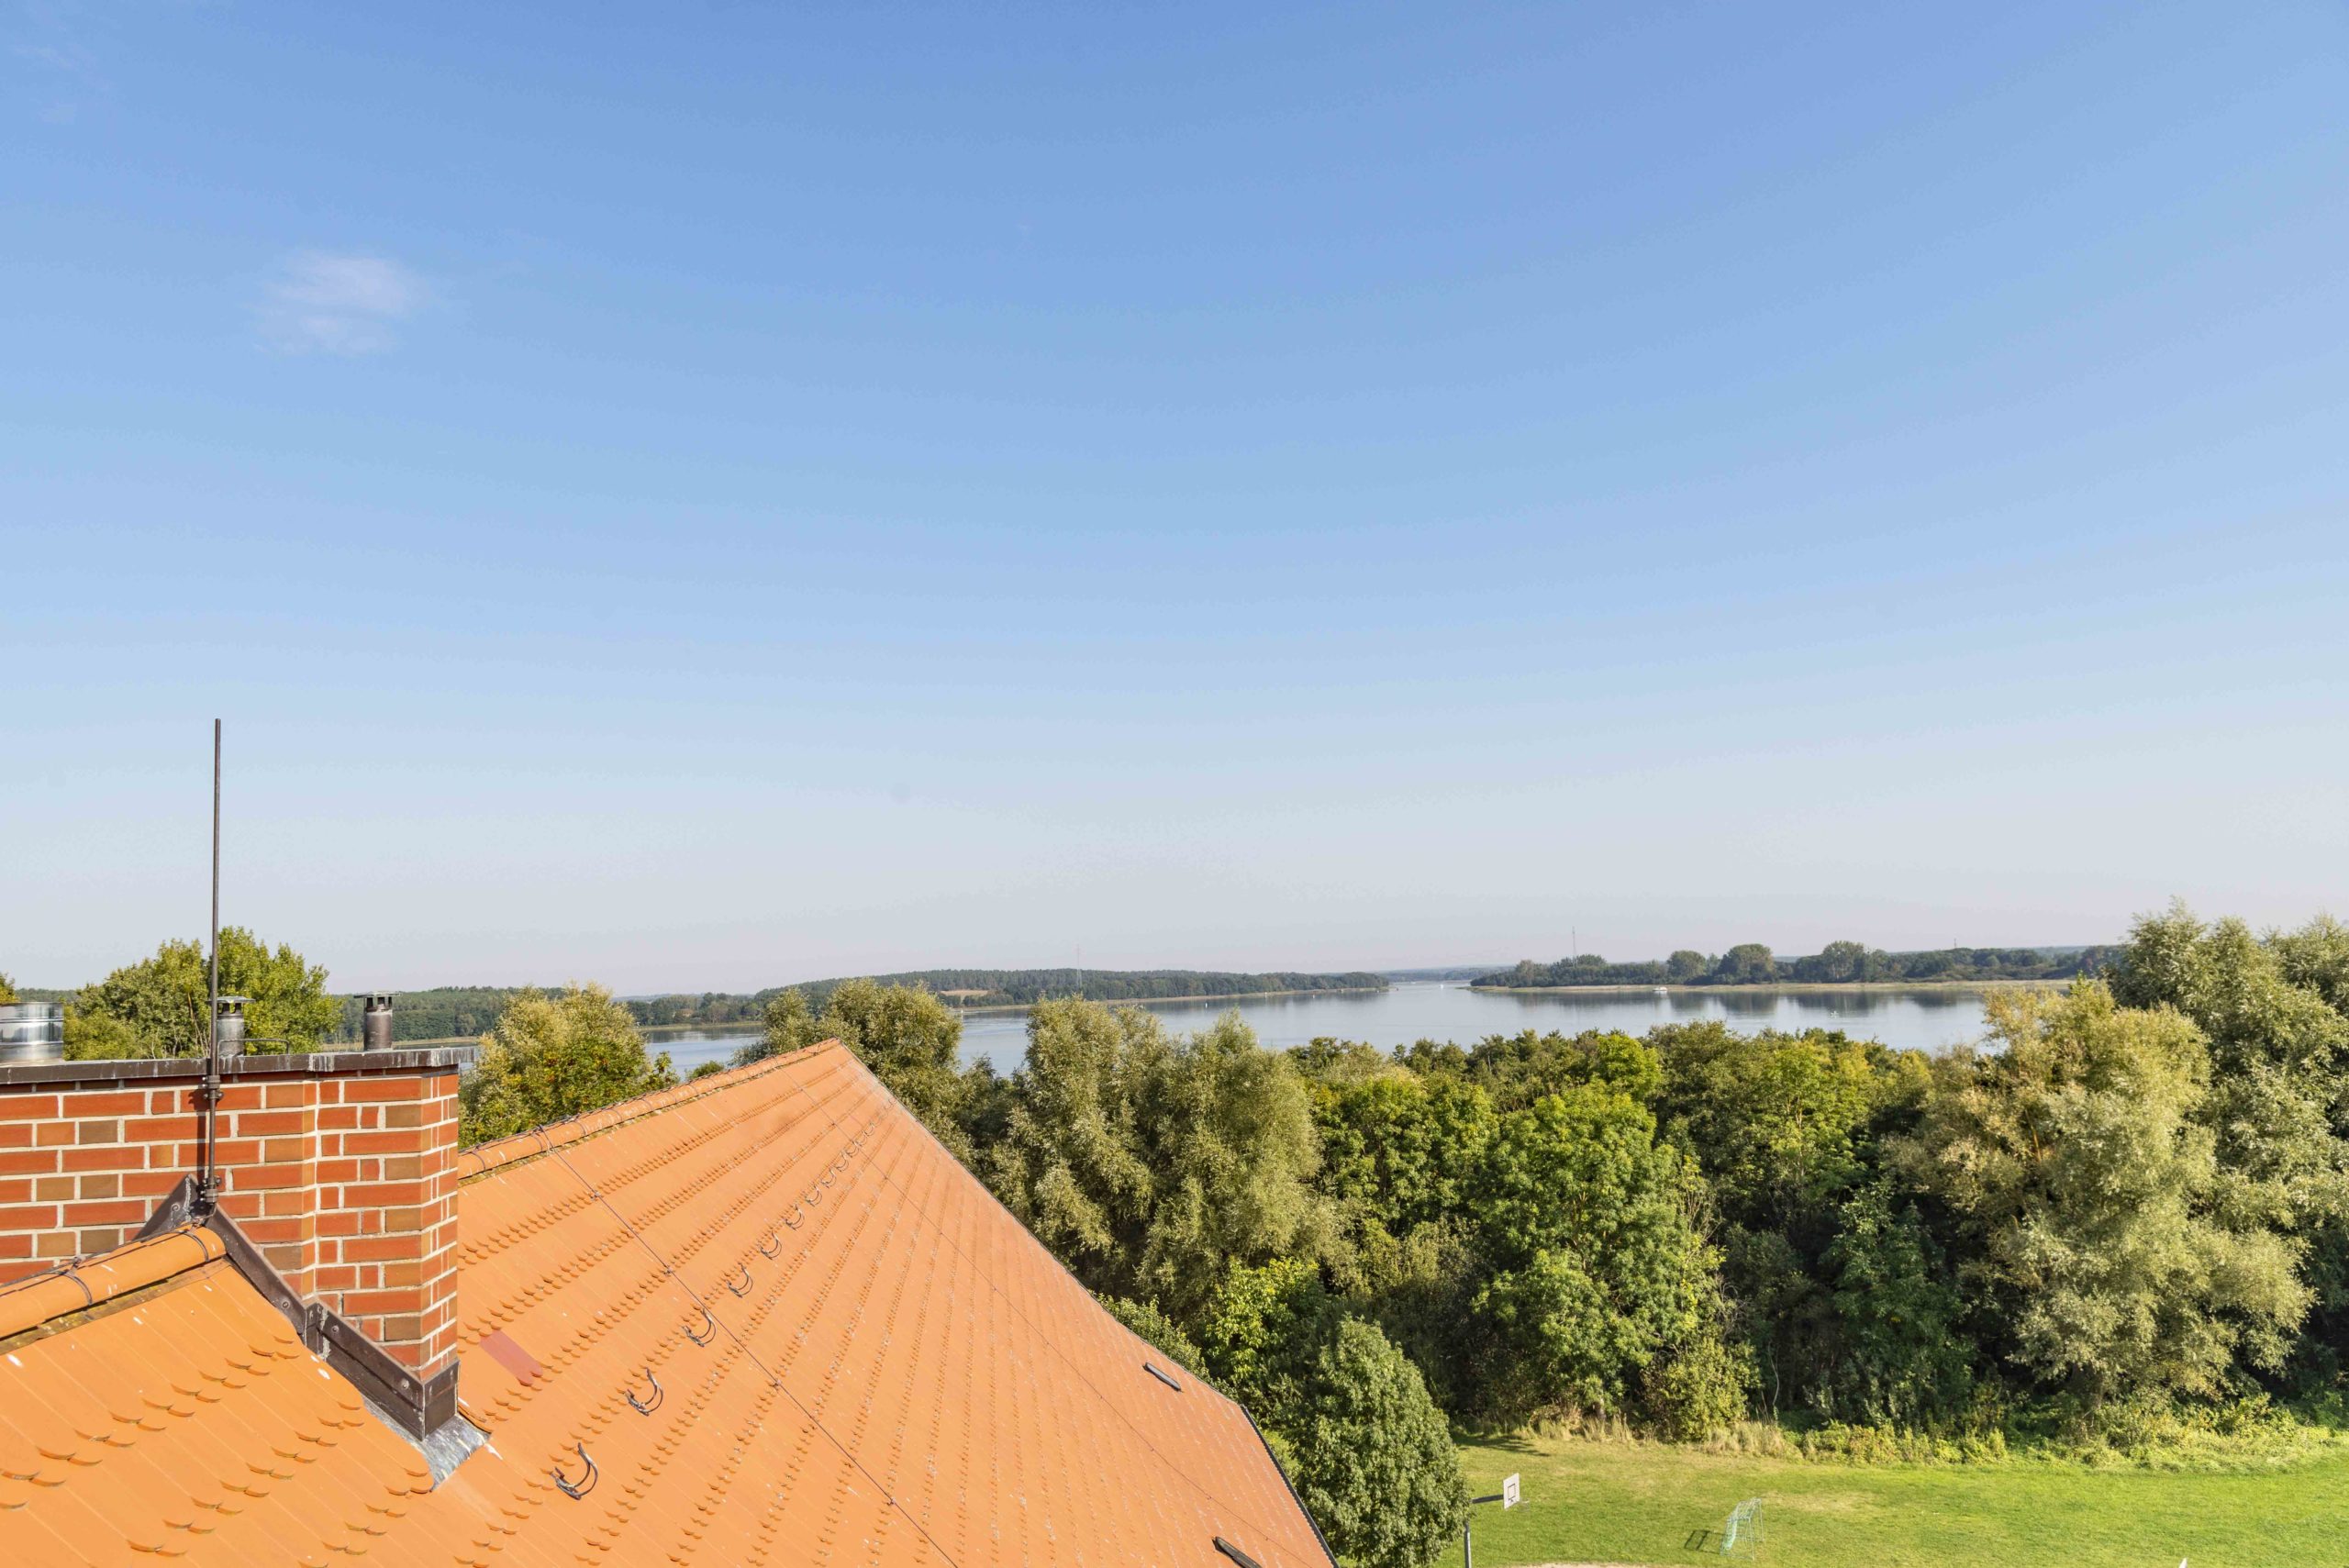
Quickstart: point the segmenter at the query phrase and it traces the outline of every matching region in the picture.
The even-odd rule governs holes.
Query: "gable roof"
[[[174,1232],[80,1269],[97,1287],[47,1275],[0,1293],[0,1561],[505,1564],[1229,1564],[1219,1538],[1267,1568],[1327,1568],[1331,1560],[1243,1410],[1174,1368],[1115,1321],[844,1049],[829,1042],[461,1155],[459,1213],[460,1408],[489,1439],[436,1487],[423,1455],[373,1415],[200,1232]]]

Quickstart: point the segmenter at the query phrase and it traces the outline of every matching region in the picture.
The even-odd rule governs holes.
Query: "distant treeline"
[[[1780,960],[1762,943],[1740,944],[1717,956],[1682,949],[1664,960],[1610,962],[1593,953],[1544,964],[1524,960],[1511,969],[1481,976],[1473,984],[1485,988],[1532,988],[1641,984],[1739,984],[2015,980],[2063,980],[2098,973],[2121,951],[2113,947],[2043,948],[1967,948],[1888,952],[1854,941],[1838,941],[1811,955]]]
[[[443,987],[395,994],[394,1040],[438,1040],[478,1036],[491,1029],[510,999],[529,986],[482,986],[478,987]],[[341,1017],[333,1041],[345,1044],[359,1040],[364,998],[359,995],[340,996]]]
[[[1027,1006],[1047,997],[1075,996],[1111,1002],[1191,996],[1235,996],[1276,992],[1385,989],[1386,978],[1366,972],[1339,973],[1191,972],[1176,970],[1127,972],[1066,968],[1030,970],[939,969],[874,976],[880,983],[930,990],[968,1006]],[[395,995],[394,1038],[399,1041],[479,1036],[494,1025],[509,1000],[526,987],[445,987],[399,993]],[[753,1025],[760,1021],[768,1004],[785,990],[796,990],[818,1014],[846,976],[771,987],[749,994],[675,994],[623,1002],[640,1027]],[[363,998],[344,997],[338,1042],[358,1040]]]
[[[1062,968],[1028,970],[940,969],[871,977],[882,984],[912,986],[941,994],[971,993],[954,998],[969,1006],[1029,1005],[1051,997],[1074,997],[1113,1002],[1198,996],[1219,997],[1285,992],[1383,990],[1389,984],[1385,976],[1372,973],[1314,973],[1287,972],[1241,973],[1164,970],[1128,972]],[[795,987],[818,1010],[842,979],[807,983]]]

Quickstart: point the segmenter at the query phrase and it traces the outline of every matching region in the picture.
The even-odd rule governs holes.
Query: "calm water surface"
[[[1214,1002],[1148,1004],[1177,1032],[1202,1029],[1225,1010],[1237,1010],[1266,1046],[1286,1049],[1326,1035],[1389,1048],[1428,1039],[1470,1044],[1488,1035],[1532,1029],[1576,1033],[1588,1029],[1620,1029],[1636,1035],[1659,1023],[1721,1019],[1741,1029],[1836,1028],[1896,1047],[1937,1050],[1980,1038],[1984,1029],[1983,992],[1962,990],[1801,991],[1521,993],[1475,991],[1462,984],[1398,984],[1386,992],[1254,998]],[[1003,1073],[1016,1069],[1025,1048],[1025,1012],[972,1013],[963,1023],[964,1061],[988,1060]],[[704,1061],[722,1060],[757,1033],[756,1029],[691,1031],[652,1039],[651,1050],[668,1050],[681,1073]]]

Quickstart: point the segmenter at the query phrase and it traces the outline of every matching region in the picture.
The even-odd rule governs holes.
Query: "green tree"
[[[601,985],[572,985],[557,995],[529,988],[511,998],[495,1027],[482,1038],[477,1068],[461,1086],[461,1141],[469,1144],[506,1137],[673,1085],[677,1082],[666,1052],[650,1059],[630,1011]]]
[[[1840,940],[1826,945],[1815,958],[1817,979],[1830,983],[1851,983],[1864,978],[1869,950],[1865,942]]]
[[[2295,1274],[2296,1246],[2263,1225],[2221,1209],[2213,1135],[2195,1118],[2208,1093],[2209,1059],[2199,1029],[2175,1011],[2123,1009],[2102,983],[2080,982],[2061,998],[2043,992],[1993,996],[1988,1009],[1998,1054],[1951,1059],[1907,1157],[1912,1176],[1962,1217],[1971,1246],[1968,1271],[2014,1365],[2092,1407],[2123,1390],[2205,1396],[2219,1392],[2233,1370],[2277,1366],[2307,1307],[2310,1294]]]
[[[1738,984],[1772,982],[1778,978],[1778,969],[1770,948],[1758,942],[1735,945],[1722,955],[1712,976],[1724,983]]]
[[[1483,1040],[1467,1054],[1466,1077],[1486,1089],[1497,1109],[1520,1110],[1549,1094],[1584,1084],[1603,1085],[1643,1103],[1662,1085],[1662,1068],[1654,1053],[1645,1043],[1620,1032],[1590,1030],[1575,1036],[1526,1029],[1514,1036],[1495,1035]]]
[[[1172,1050],[1156,1019],[1146,1013],[1067,999],[1039,1004],[1030,1014],[1026,1058],[1011,1080],[1010,1106],[1002,1137],[990,1149],[984,1165],[990,1185],[1016,1216],[1082,1280],[1102,1294],[1138,1296],[1135,1264],[1153,1205],[1155,1177],[1144,1156],[1135,1096],[1140,1083]]]
[[[1292,1254],[1318,1258],[1331,1245],[1325,1207],[1309,1184],[1319,1157],[1306,1086],[1286,1057],[1263,1050],[1235,1015],[1181,1040],[1168,1039],[1156,1018],[1141,1011],[1063,999],[1041,1005],[1030,1014],[1027,1061],[1012,1078],[1003,1135],[985,1162],[988,1179],[1008,1207],[1097,1292],[1157,1301],[1182,1322],[1191,1322],[1230,1268]]]
[[[811,1009],[805,993],[796,987],[783,990],[767,1002],[763,1012],[763,1034],[759,1040],[737,1051],[735,1061],[740,1064],[801,1050],[829,1038]]]
[[[763,1007],[762,1038],[735,1053],[738,1065],[796,1051],[836,1038],[858,1056],[891,1093],[966,1164],[974,1159],[970,1134],[974,1095],[986,1092],[988,1084],[959,1070],[961,1018],[934,994],[919,986],[852,979],[830,985],[822,1015],[812,1014],[805,991],[794,986],[775,994]]]
[[[1286,1435],[1293,1431],[1308,1394],[1319,1350],[1332,1330],[1341,1309],[1323,1286],[1318,1269],[1308,1260],[1281,1257],[1263,1265],[1235,1267],[1227,1274],[1201,1315],[1197,1339],[1207,1367],[1220,1385],[1268,1428]]]
[[[1495,1344],[1481,1397],[1492,1414],[1519,1418],[1547,1407],[1622,1411],[1644,1372],[1707,1334],[1714,1262],[1692,1221],[1701,1182],[1676,1150],[1658,1143],[1651,1113],[1617,1090],[1586,1084],[1502,1117],[1477,1186],[1478,1249],[1492,1268],[1475,1304]]]
[[[1431,1399],[1418,1369],[1371,1323],[1351,1318],[1338,1323],[1320,1349],[1306,1401],[1288,1440],[1297,1492],[1335,1552],[1360,1568],[1425,1568],[1459,1535],[1468,1507],[1468,1494],[1443,1417]]]
[[[66,1054],[77,1059],[203,1055],[210,1042],[208,972],[204,948],[199,941],[166,940],[152,957],[116,970],[102,981],[77,990],[65,1007]],[[327,972],[284,943],[273,950],[244,929],[232,927],[218,933],[221,994],[245,996],[248,1049],[258,1053],[314,1051],[340,1024],[341,1002],[326,993]]]
[[[1313,1115],[1323,1155],[1315,1183],[1330,1202],[1346,1249],[1341,1262],[1349,1287],[1375,1293],[1409,1273],[1406,1260],[1419,1231],[1445,1225],[1465,1211],[1467,1187],[1480,1167],[1497,1120],[1488,1096],[1480,1087],[1455,1077],[1424,1079],[1387,1060],[1376,1076],[1314,1085]]]
[[[2196,1117],[2213,1134],[2220,1173],[2219,1207],[2247,1223],[2271,1224],[2304,1245],[2304,1276],[2317,1291],[2315,1309],[2299,1348],[2298,1374],[2305,1385],[2327,1385],[2341,1374],[2349,1335],[2349,930],[2322,918],[2297,932],[2257,937],[2239,919],[2205,926],[2180,904],[2138,920],[2111,973],[2114,995],[2125,1006],[2174,1007],[2199,1027],[2209,1040],[2212,1082]]]
[[[967,1088],[959,1066],[961,1018],[927,989],[851,980],[835,988],[814,1031],[818,1039],[837,1038],[859,1057],[890,1092],[966,1163],[972,1156],[958,1120]]]
[[[2349,927],[2330,917],[2320,917],[2298,931],[2272,936],[2268,944],[2277,954],[2284,978],[2289,984],[2310,990],[2322,998],[2335,1012],[2349,1016]]]
[[[1929,1427],[1959,1412],[1973,1387],[1973,1346],[1960,1327],[1963,1302],[1935,1241],[1912,1202],[1896,1210],[1891,1183],[1880,1180],[1859,1190],[1842,1206],[1842,1226],[1827,1254],[1842,1340],[1821,1413],[1847,1420],[1907,1428]]]
[[[19,998],[9,976],[5,973],[0,973],[0,1005],[15,1004]]]
[[[1305,1259],[1286,1258],[1231,1269],[1201,1316],[1197,1344],[1208,1373],[1255,1418],[1334,1550],[1351,1563],[1422,1564],[1459,1528],[1466,1496],[1446,1426],[1419,1372],[1373,1323],[1349,1314]]]
[[[1735,1308],[1728,1315],[1752,1349],[1763,1394],[1774,1413],[1798,1402],[1828,1416],[1849,1415],[1848,1363],[1854,1352],[1835,1284],[1838,1264],[1829,1256],[1845,1224],[1845,1198],[1873,1173],[1881,1137],[1911,1125],[1927,1087],[1922,1058],[1829,1032],[1740,1034],[1712,1021],[1656,1029],[1649,1037],[1663,1063],[1664,1084],[1654,1101],[1665,1135],[1695,1162],[1707,1180],[1715,1214],[1723,1285]]]
[[[1650,1036],[1662,1064],[1663,1085],[1653,1103],[1665,1129],[1698,1160],[1726,1218],[1747,1229],[1786,1229],[1822,1215],[1862,1173],[1876,1122],[1902,1104],[1913,1106],[1926,1087],[1920,1065],[1871,1042],[1854,1042],[1833,1032],[1737,1034],[1717,1022],[1660,1028]]]
[[[1319,1161],[1306,1087],[1283,1055],[1264,1050],[1237,1014],[1228,1014],[1206,1030],[1186,1037],[1153,1062],[1140,1086],[1138,1127],[1144,1132],[1144,1158],[1153,1173],[1153,1201],[1139,1268],[1152,1296],[1178,1311],[1201,1300],[1229,1267],[1291,1254],[1319,1258],[1330,1245],[1327,1211],[1309,1184]]]
[[[1712,1437],[1729,1429],[1747,1413],[1756,1378],[1748,1348],[1726,1333],[1727,1306],[1715,1281],[1706,1280],[1698,1288],[1698,1325],[1645,1369],[1641,1380],[1641,1407],[1654,1431],[1673,1440],[1692,1441]]]
[[[1320,1090],[1334,1092],[1343,1088],[1397,1075],[1398,1068],[1396,1057],[1369,1044],[1319,1036],[1306,1045],[1293,1048],[1286,1054],[1305,1081]]]
[[[1702,953],[1690,950],[1679,950],[1673,952],[1666,961],[1665,973],[1672,984],[1690,984],[1699,980],[1713,967],[1712,962]]]

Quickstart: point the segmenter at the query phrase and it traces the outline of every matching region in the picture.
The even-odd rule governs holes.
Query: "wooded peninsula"
[[[2059,981],[2099,973],[2122,950],[2113,947],[1965,948],[1889,952],[1855,941],[1836,941],[1815,954],[1779,960],[1765,944],[1742,943],[1717,956],[1683,949],[1662,960],[1611,962],[1594,953],[1542,964],[1528,959],[1509,969],[1479,976],[1471,983],[1479,988],[1519,989],[1672,985],[1687,986]]]

